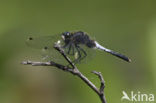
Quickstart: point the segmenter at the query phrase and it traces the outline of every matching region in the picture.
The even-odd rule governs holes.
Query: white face
[[[69,32],[64,32],[66,33],[63,33],[61,37],[62,37],[63,41],[64,40],[71,35],[70,34]]]
[[[62,36],[61,36],[64,41],[65,39],[64,35],[63,34]]]

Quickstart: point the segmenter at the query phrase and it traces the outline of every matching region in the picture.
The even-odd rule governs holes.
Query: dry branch
[[[88,78],[84,76],[72,62],[69,57],[66,57],[68,56],[64,53],[63,48],[62,50],[58,44],[55,44],[54,48],[60,53],[61,53],[61,54],[66,60],[70,65],[72,67],[61,65],[63,64],[59,64],[52,61],[48,62],[38,62],[28,61],[24,61],[21,63],[25,65],[40,66],[52,66],[57,67],[57,68],[67,72],[69,72],[74,75],[75,75],[85,82],[93,91],[95,91],[100,98],[102,102],[103,103],[107,103],[105,98],[104,91],[105,85],[103,77],[101,73],[99,72],[94,71],[91,73],[93,73],[99,77],[101,84],[100,89],[97,88]]]

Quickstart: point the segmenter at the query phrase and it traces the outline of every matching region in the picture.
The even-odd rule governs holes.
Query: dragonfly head
[[[62,34],[62,38],[66,45],[67,44],[71,41],[72,34],[69,32],[63,32]]]
[[[62,39],[64,40],[69,39],[71,35],[70,32],[63,32],[62,35]]]

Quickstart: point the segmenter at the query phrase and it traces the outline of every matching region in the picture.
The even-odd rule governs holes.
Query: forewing
[[[30,47],[37,49],[39,49],[40,52],[41,50],[42,60],[47,61],[53,61],[62,63],[62,61],[64,62],[63,58],[62,57],[55,48],[54,50],[54,44],[59,41],[61,41],[61,45],[63,45],[63,42],[60,35],[56,35],[52,36],[46,36],[34,37],[30,37],[26,40],[26,44]]]
[[[26,44],[30,47],[38,49],[48,49],[46,48],[51,49],[52,49],[54,45],[54,43],[58,41],[60,39],[59,35],[56,35],[52,36],[47,36],[33,37],[28,37],[27,41],[26,39]]]

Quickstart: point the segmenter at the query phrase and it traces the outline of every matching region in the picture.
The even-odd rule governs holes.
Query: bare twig
[[[72,62],[69,57],[66,56],[63,49],[62,50],[58,44],[56,44],[55,43],[54,48],[59,51],[62,55],[72,67],[73,68],[75,68],[75,66]]]
[[[101,82],[101,85],[99,91],[100,93],[99,94],[100,98],[102,101],[106,101],[105,95],[104,94],[105,82],[101,73],[101,72],[92,71],[92,73],[96,74],[99,78]],[[105,103],[106,102],[104,102],[104,103]]]
[[[65,71],[72,73],[72,74],[77,76],[78,77],[82,79],[80,80],[83,80],[91,89],[97,93],[100,98],[102,102],[103,103],[107,103],[104,95],[104,87],[105,89],[104,80],[102,74],[99,72],[93,71],[92,73],[96,74],[99,78],[101,82],[101,85],[99,91],[98,89],[88,78],[83,75],[71,61],[70,58],[68,58],[64,52],[60,47],[58,44],[55,44],[54,48],[59,52],[62,54],[62,55],[72,67],[72,68],[68,66],[65,66],[61,64],[56,63],[52,61],[48,62],[38,62],[28,61],[24,61],[21,63],[25,65],[40,66],[52,66],[57,67],[57,68],[62,70]]]

